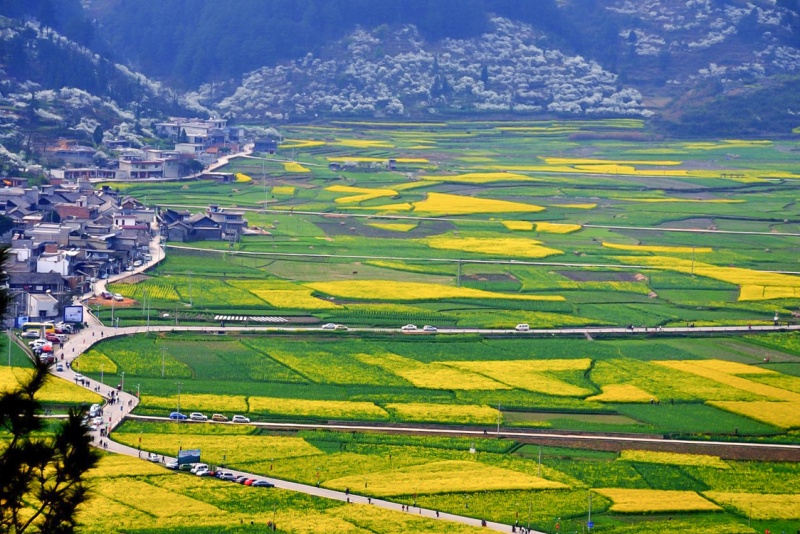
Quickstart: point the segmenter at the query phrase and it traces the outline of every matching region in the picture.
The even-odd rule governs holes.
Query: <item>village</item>
[[[28,321],[57,319],[76,296],[92,291],[95,282],[137,267],[150,259],[149,244],[159,233],[163,241],[226,240],[236,242],[247,227],[243,211],[210,205],[204,212],[194,214],[186,210],[158,209],[133,198],[108,185],[97,188],[98,182],[155,180],[210,179],[223,182],[234,180],[233,174],[206,171],[221,155],[239,151],[244,133],[241,128],[228,127],[225,120],[176,118],[156,125],[164,143],[175,144],[172,150],[151,147],[133,148],[126,142],[112,140],[104,143],[106,150],[118,156],[116,160],[96,161],[96,150],[72,140],[63,140],[47,149],[47,161],[55,167],[46,171],[47,183],[31,186],[25,177],[5,177],[0,192],[0,214],[11,220],[11,226],[2,236],[3,241],[9,243],[11,260],[5,267],[7,285],[12,297],[10,323],[17,327]],[[275,151],[276,140],[258,140],[259,149]]]

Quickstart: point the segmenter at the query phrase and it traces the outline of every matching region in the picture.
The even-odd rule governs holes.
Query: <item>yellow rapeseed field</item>
[[[614,403],[644,403],[653,400],[658,400],[658,397],[647,392],[631,384],[609,384],[601,387],[602,393],[587,398],[586,401],[592,401]]]
[[[420,403],[391,403],[386,405],[387,410],[395,414],[396,418],[406,421],[469,424],[495,424],[498,419],[498,411],[488,406],[476,405],[463,405]]]
[[[650,463],[673,465],[690,466],[709,467],[717,469],[730,469],[730,465],[717,456],[693,454],[686,454],[640,450],[623,450],[620,454],[619,461]]]
[[[283,164],[285,172],[298,173],[310,173],[311,171],[306,167],[305,167],[299,163],[295,162],[285,162]]]
[[[538,181],[528,176],[516,173],[496,172],[490,172],[488,173],[469,173],[457,175],[445,175],[425,176],[426,179],[448,182],[464,183],[481,184],[508,181]]]
[[[370,402],[321,400],[292,399],[264,397],[249,397],[250,411],[254,413],[270,413],[282,415],[336,419],[389,419],[388,414],[381,408]]]
[[[203,434],[114,433],[115,439],[132,447],[138,447],[140,436],[142,450],[154,451],[160,454],[176,455],[179,449],[201,449],[201,461],[211,464],[217,464],[225,461],[238,464],[261,461],[265,458],[288,458],[323,454],[324,453],[301,438],[285,436],[267,436]]]
[[[433,534],[437,533],[458,534],[477,534],[486,530],[480,527],[452,522],[443,522],[442,520],[416,516],[406,513],[384,509],[374,506],[356,504],[349,506],[343,506],[332,509],[326,510],[326,517],[340,518],[359,527],[358,534],[383,533],[426,533]],[[297,532],[318,532],[298,528]],[[335,534],[347,531],[330,531]]]
[[[186,412],[199,411],[245,412],[247,409],[247,401],[245,397],[241,395],[188,394],[184,394],[180,396],[180,404],[181,410]],[[142,402],[149,407],[158,408],[162,408],[168,411],[174,411],[177,407],[178,395],[166,397],[142,394]]]
[[[142,481],[130,478],[116,478],[112,480],[102,479],[93,482],[92,490],[98,494],[160,519],[163,518],[193,516],[201,516],[223,514],[222,510],[210,504],[159,487]]]
[[[547,372],[570,371],[586,371],[592,362],[589,358],[581,359],[523,360],[488,361],[465,361],[443,362],[443,364],[486,376],[512,387],[557,396],[567,396],[580,397],[590,394],[590,390],[566,382]]]
[[[464,215],[482,213],[533,213],[542,211],[545,209],[535,205],[501,200],[487,199],[442,193],[430,192],[425,200],[413,203],[415,213],[426,214],[455,215]]]
[[[568,203],[564,204],[554,204],[553,207],[565,208],[572,209],[581,209],[585,210],[594,209],[597,207],[597,203]]]
[[[163,467],[150,462],[145,462],[137,458],[124,455],[114,454],[104,454],[96,467],[88,471],[86,475],[89,479],[107,477],[126,476],[163,475],[165,471]]]
[[[273,307],[284,309],[302,309],[309,310],[332,309],[339,307],[330,301],[317,298],[312,295],[313,291],[308,287],[290,282],[275,280],[235,280],[229,282],[230,286],[247,290]]]
[[[614,502],[609,511],[620,513],[651,513],[717,511],[721,508],[692,491],[675,491],[640,489],[604,488],[593,490]]]
[[[379,366],[405,379],[419,388],[463,390],[486,390],[509,389],[511,387],[478,374],[436,363],[427,364],[413,359],[390,353],[382,353],[378,354],[357,354],[356,358],[367,364]]]
[[[702,493],[720,505],[728,505],[738,509],[741,515],[750,517],[757,520],[771,520],[782,519],[787,520],[800,519],[800,495],[794,494],[766,494],[740,493],[709,491]]]
[[[376,228],[389,231],[402,232],[406,232],[410,231],[414,229],[418,226],[417,223],[369,223],[368,225]]]
[[[759,366],[730,361],[715,359],[709,359],[707,360],[696,360],[691,363],[696,366],[732,375],[769,375],[782,376],[781,374],[769,369],[764,368]]]
[[[407,282],[387,280],[354,280],[348,281],[314,282],[305,285],[319,292],[341,298],[369,300],[411,301],[420,300],[461,299],[491,299],[563,301],[563,296],[543,296],[499,293],[468,288],[416,282]]]
[[[514,237],[500,238],[458,237],[449,237],[445,235],[439,235],[425,239],[424,242],[433,249],[454,250],[491,254],[505,257],[544,258],[549,256],[563,254],[563,251],[543,246],[540,241],[524,238]]]
[[[709,367],[698,365],[698,361],[680,361],[668,360],[666,361],[656,361],[655,364],[690,373],[724,384],[730,387],[748,392],[775,400],[785,401],[800,402],[800,394],[775,387],[769,385],[756,382],[740,377]]]
[[[235,177],[237,183],[247,183],[252,182],[252,178],[249,176],[245,174],[241,173],[237,173],[236,172]]]
[[[738,285],[742,287],[739,297],[739,301],[750,300],[764,300],[770,298],[779,298],[770,293],[764,293],[768,289],[773,289],[781,293],[786,292],[787,296],[794,295],[795,290],[800,289],[800,277],[792,275],[758,271],[744,268],[732,267],[722,267],[705,263],[672,257],[662,256],[645,257],[641,256],[635,257],[623,256],[614,258],[621,262],[642,264],[657,268],[686,273],[692,273]],[[760,290],[751,290],[747,286],[758,286]]]
[[[83,373],[89,373],[102,371],[111,375],[116,374],[118,371],[116,364],[103,353],[94,348],[81,355],[77,361],[78,363],[77,368]]]
[[[341,146],[356,148],[394,148],[394,145],[387,141],[381,140],[350,139],[337,139],[337,141],[333,144]]]
[[[713,252],[713,249],[709,247],[694,247],[666,246],[638,245],[631,245],[603,242],[602,247],[619,250],[647,252],[664,253],[682,253],[686,254],[697,253],[709,253]]]
[[[749,401],[708,401],[707,404],[717,407],[721,409],[747,417],[781,428],[800,428],[800,402]]]
[[[508,229],[514,231],[529,231],[533,230],[534,226],[534,222],[524,221],[502,221],[502,224]]]
[[[327,191],[349,194],[351,196],[340,197],[335,200],[336,203],[358,203],[384,197],[393,197],[398,195],[397,191],[390,189],[375,189],[355,187],[339,185],[334,185],[326,188]]]
[[[45,404],[54,403],[97,403],[103,401],[101,396],[87,389],[62,379],[51,376],[37,395],[37,399]],[[6,366],[0,369],[0,392],[12,390],[19,385],[19,381],[28,379],[32,373],[32,369],[16,367],[10,368]]]
[[[276,195],[282,195],[291,196],[295,194],[296,188],[292,186],[274,186],[272,189],[272,193]]]
[[[483,491],[564,489],[566,485],[523,473],[470,461],[450,460],[430,463],[383,472],[375,473],[367,477],[368,490],[372,495],[385,496]],[[366,476],[356,475],[327,481],[324,485],[336,489],[363,487]]]
[[[287,140],[285,143],[281,144],[281,148],[284,149],[312,148],[326,145],[327,143],[325,141],[311,140]]]
[[[672,160],[609,160],[586,158],[571,158],[549,157],[541,158],[549,165],[612,165],[667,166],[678,166],[684,162]]]
[[[581,230],[582,226],[578,224],[552,223],[547,222],[536,222],[536,231],[544,233],[565,234],[572,233]]]

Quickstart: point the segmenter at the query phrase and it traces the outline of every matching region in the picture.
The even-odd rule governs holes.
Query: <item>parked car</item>
[[[255,483],[255,479],[249,478],[241,483],[246,486],[251,486],[254,481]]]
[[[208,417],[201,413],[197,412],[194,412],[189,415],[189,419],[195,421],[207,421]]]
[[[164,464],[166,468],[170,469],[175,470],[179,469],[180,465],[179,465],[177,460],[170,460]]]
[[[184,464],[179,464],[178,470],[183,471],[189,471],[193,468],[195,464],[189,463],[182,463]]]
[[[84,375],[83,375],[80,373],[75,373],[74,378],[77,382],[78,381],[85,379]]]
[[[205,476],[216,477],[216,473],[215,471],[207,470],[199,470],[195,475],[201,477]]]
[[[212,421],[223,422],[227,422],[228,418],[224,415],[220,414],[213,414],[211,418]]]
[[[101,294],[101,297],[106,300],[110,300],[113,298],[113,294],[107,291],[103,291]]]
[[[322,326],[321,328],[325,330],[335,330],[337,326],[335,323],[327,323],[323,325]]]
[[[426,332],[435,333],[438,331],[436,327],[431,325],[426,325],[423,327],[423,331]]]
[[[250,418],[240,415],[233,415],[232,419],[230,420],[234,423],[249,423],[251,422]]]
[[[518,324],[515,328],[516,331],[520,332],[524,332],[529,331],[530,328],[528,324],[522,323],[523,324]]]
[[[23,332],[21,335],[22,338],[31,339],[37,339],[40,337],[40,333],[38,331],[34,330],[30,330]]]
[[[47,341],[51,343],[60,344],[62,343],[62,340],[54,334],[46,334],[45,339]]]
[[[89,417],[96,417],[102,414],[102,406],[99,404],[92,404],[88,412]],[[60,363],[59,366],[61,365]]]
[[[413,324],[408,324],[400,328],[403,331],[415,331],[417,330],[417,326]]]
[[[256,480],[251,483],[252,488],[253,487],[265,487],[270,488],[275,486],[271,483],[265,480]]]
[[[218,479],[223,480],[234,481],[237,477],[230,472],[220,471],[216,475]]]
[[[123,301],[124,299],[124,297],[120,294],[119,293],[115,293],[113,296],[113,300],[116,301]]]
[[[64,367],[63,364],[59,363],[56,366],[56,372],[62,372],[64,371]]]
[[[29,342],[28,345],[31,349],[33,349],[49,344],[50,342],[46,340],[42,339],[36,339],[36,340]]]
[[[195,474],[199,471],[204,470],[208,472],[209,468],[208,464],[202,463],[195,463],[190,470],[190,473]]]
[[[174,412],[170,413],[169,418],[173,420],[180,420],[180,421],[188,419],[186,415],[179,412]]]
[[[142,266],[143,263],[142,260],[135,260],[133,264],[134,267],[138,267]]]
[[[152,462],[157,463],[161,462],[161,458],[158,454],[151,452],[150,454],[149,452],[147,459]]]
[[[240,484],[244,483],[245,481],[249,479],[249,477],[245,476],[237,476],[233,481]]]

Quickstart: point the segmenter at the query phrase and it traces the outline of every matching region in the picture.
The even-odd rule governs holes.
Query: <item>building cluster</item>
[[[51,179],[72,182],[81,179],[127,180],[150,179],[175,179],[194,173],[198,168],[188,163],[194,161],[205,167],[215,162],[223,153],[238,151],[244,135],[244,129],[227,125],[225,119],[196,119],[174,118],[169,121],[155,124],[155,133],[164,139],[174,143],[174,148],[166,149],[155,147],[134,148],[129,140],[107,140],[103,142],[104,147],[115,154],[115,159],[108,159],[92,148],[79,145],[76,141],[64,140],[46,149],[46,159],[52,168],[49,173]]]
[[[79,180],[75,184],[47,185],[26,188],[22,180],[11,179],[0,191],[0,214],[9,218],[13,226],[2,237],[2,241],[10,244],[10,258],[5,267],[5,280],[12,296],[11,311],[16,319],[56,318],[61,315],[63,306],[70,303],[73,296],[90,290],[93,282],[133,267],[138,262],[146,260],[154,233],[156,213],[136,200],[120,194],[108,187],[96,191],[88,180]]]

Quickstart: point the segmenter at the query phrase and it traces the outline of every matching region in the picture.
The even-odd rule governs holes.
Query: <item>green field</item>
[[[226,324],[254,324],[252,317],[279,316],[305,324],[396,327],[407,324],[507,329],[524,322],[533,327],[739,325],[792,321],[800,293],[797,264],[800,179],[793,140],[666,140],[648,135],[641,120],[454,122],[412,125],[342,122],[329,127],[293,125],[282,127],[283,144],[273,158],[236,159],[224,170],[247,174],[253,181],[234,183],[116,184],[126,193],[155,205],[199,210],[210,203],[243,209],[253,231],[236,242],[167,242],[167,259],[134,283],[115,283],[110,289],[132,299],[134,305],[112,311],[123,324],[218,324],[227,315]],[[363,421],[496,427],[649,434],[687,438],[797,443],[800,415],[800,336],[794,333],[726,337],[532,338],[307,332],[296,336],[280,334],[155,334],[105,341],[80,360],[81,371],[97,378],[103,368],[110,384],[124,371],[127,387],[141,389],[140,414],[164,415],[174,410],[246,415],[260,421]],[[356,487],[371,495],[510,524],[516,521],[547,532],[583,532],[590,491],[597,532],[795,532],[800,521],[796,464],[756,462],[543,448],[540,468],[538,447],[497,440],[456,440],[315,432],[279,436],[236,429],[126,422],[115,436],[128,444],[142,436],[152,450],[174,454],[174,443],[201,446],[211,461],[332,488]],[[262,524],[271,508],[285,510],[289,531],[394,531],[434,531],[439,527],[408,524],[384,517],[358,517],[341,506],[277,494],[266,503],[247,503]],[[207,498],[207,485],[180,489],[181,475],[143,475],[135,480],[138,490],[162,487],[196,500],[186,506],[221,506],[228,531],[238,531],[226,488],[218,505]],[[314,509],[311,525],[295,526],[296,508]],[[291,157],[310,172],[286,170]],[[190,527],[173,519],[172,532],[188,532]],[[112,309],[101,304],[100,317],[109,321]]]
[[[244,209],[250,226],[264,232],[245,236],[232,246],[226,242],[168,243],[168,258],[138,284],[115,284],[112,288],[142,304],[118,312],[123,324],[142,324],[149,308],[152,322],[181,321],[213,323],[215,315],[311,315],[321,321],[388,326],[412,322],[464,326],[509,327],[523,321],[536,326],[593,325],[757,324],[771,320],[775,312],[788,319],[800,293],[800,277],[771,271],[796,271],[798,194],[800,179],[791,156],[792,142],[767,140],[647,141],[644,135],[621,141],[612,136],[642,129],[644,124],[622,121],[534,122],[453,122],[434,125],[342,124],[333,129],[286,125],[284,146],[270,159],[235,159],[228,170],[252,176],[250,183],[117,184],[127,193],[153,204],[193,209],[211,203]],[[389,305],[379,291],[359,292],[358,285],[402,283],[426,283]],[[292,156],[311,172],[295,173],[284,170],[285,157]],[[454,288],[481,290],[486,293],[459,296]],[[558,300],[519,300],[539,296]]]

